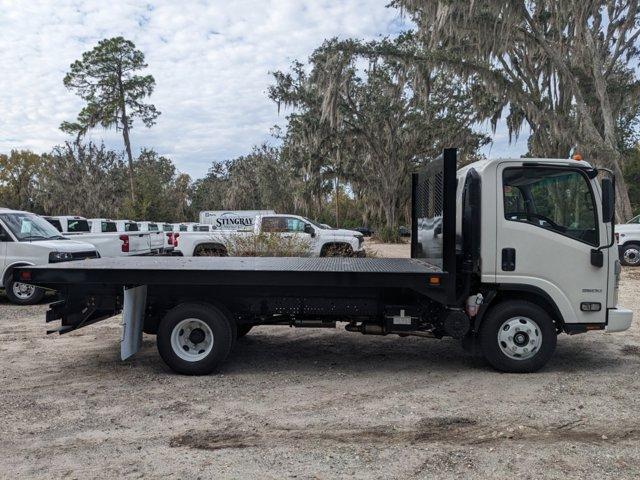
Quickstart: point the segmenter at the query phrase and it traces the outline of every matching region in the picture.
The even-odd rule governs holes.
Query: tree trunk
[[[124,112],[122,116],[124,125],[123,130],[123,136],[125,144],[126,151],[128,159],[128,165],[130,186],[130,190],[132,205],[132,207],[135,206],[135,202],[134,173],[134,169],[133,160],[130,142],[129,135],[128,120]]]
[[[129,135],[129,131],[128,118],[126,112],[125,94],[122,82],[122,73],[119,69],[118,74],[118,82],[120,97],[121,117],[121,121],[123,125],[123,138],[128,159],[130,190],[132,204],[132,208],[135,208],[135,203],[134,170],[133,159]]]
[[[335,227],[339,229],[339,177],[336,177],[335,198]]]

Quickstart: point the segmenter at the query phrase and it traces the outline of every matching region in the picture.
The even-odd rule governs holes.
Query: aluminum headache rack
[[[444,149],[443,154],[427,163],[412,175],[412,220],[411,257],[415,259],[422,259],[446,272],[447,289],[450,293],[449,300],[452,304],[455,300],[456,270],[456,200],[457,150],[454,148]]]

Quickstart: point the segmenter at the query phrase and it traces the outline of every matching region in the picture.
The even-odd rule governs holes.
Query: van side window
[[[503,175],[504,212],[506,220],[531,224],[592,245],[598,245],[598,227],[595,202],[590,184],[584,174],[574,169],[535,167],[506,168]]]

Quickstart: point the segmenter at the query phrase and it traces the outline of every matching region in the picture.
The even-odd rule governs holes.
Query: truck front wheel
[[[621,257],[620,259],[622,264],[628,266],[640,266],[640,245],[636,244],[629,244],[622,247],[621,252]]]
[[[555,350],[557,339],[555,323],[546,311],[533,303],[525,301],[507,301],[497,305],[488,312],[488,316],[482,323],[479,335],[479,339],[482,352],[487,361],[496,369],[507,372],[520,373],[535,372],[544,366],[550,358]]]
[[[7,296],[12,303],[19,305],[32,305],[38,303],[43,299],[45,292],[44,290],[35,286],[9,280],[6,284],[5,291]]]
[[[161,357],[170,368],[178,373],[188,375],[204,375],[213,372],[219,364],[225,360],[229,353],[237,334],[234,322],[225,315],[222,311],[211,305],[198,303],[180,304],[168,312],[159,324],[157,332],[157,346]]]

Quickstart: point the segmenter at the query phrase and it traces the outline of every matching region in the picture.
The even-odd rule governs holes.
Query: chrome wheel
[[[175,354],[183,360],[191,362],[196,362],[205,358],[211,352],[214,342],[213,332],[207,323],[202,320],[195,318],[189,318],[181,321],[175,326],[171,334],[171,346]]]
[[[35,286],[22,283],[14,282],[12,286],[12,292],[18,299],[26,301],[32,298],[36,292],[36,288]]]
[[[497,337],[498,343],[503,353],[510,358],[517,360],[526,360],[536,355],[540,349],[543,340],[541,331],[537,323],[528,317],[512,317],[504,322],[498,331]]]
[[[630,247],[625,249],[623,254],[623,258],[626,264],[631,266],[635,266],[640,264],[640,251],[634,247]]]

